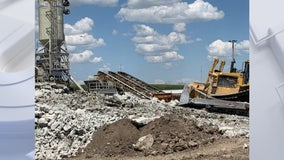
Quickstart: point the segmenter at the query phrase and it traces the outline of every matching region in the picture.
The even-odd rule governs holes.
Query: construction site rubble
[[[123,119],[111,124],[104,126],[97,131],[93,136],[93,141],[86,147],[86,151],[89,157],[93,154],[93,155],[100,154],[107,157],[109,156],[124,155],[130,156],[139,155],[145,155],[168,154],[193,148],[212,142],[217,138],[221,136],[218,132],[218,128],[204,124],[201,126],[194,120],[185,118],[174,114],[167,114],[151,122],[144,126],[139,126],[134,122],[128,119]]]
[[[133,144],[133,148],[136,150],[137,150],[141,151],[146,150],[151,148],[154,142],[154,139],[152,135],[150,134],[148,134],[148,135],[140,137],[137,142],[136,144]]]
[[[217,137],[228,137],[249,136],[249,118],[243,116],[209,113],[207,111],[187,108],[177,106],[178,101],[172,101],[168,103],[159,100],[155,98],[148,100],[138,98],[130,94],[108,96],[97,94],[93,94],[82,92],[71,92],[67,87],[53,83],[45,83],[36,83],[35,127],[36,141],[35,145],[36,150],[35,153],[36,159],[60,159],[78,155],[81,152],[88,152],[88,149],[100,134],[106,136],[100,139],[112,138],[103,132],[99,133],[100,129],[108,124],[123,122],[132,128],[131,133],[125,133],[126,137],[131,139],[129,147],[133,150],[137,150],[141,151],[148,150],[143,154],[166,154],[187,149],[196,147],[203,143],[213,141]],[[182,131],[174,127],[182,128],[183,124],[179,126],[173,122],[180,122],[189,124],[209,135],[198,139],[198,135],[194,135],[195,139],[188,139],[174,132]],[[173,123],[171,133],[162,134],[163,127],[169,126],[164,122]],[[113,153],[102,152],[102,150],[99,151],[108,156],[123,153],[124,149]],[[158,145],[162,145],[164,149],[154,148]],[[183,128],[186,132],[191,128]],[[121,145],[124,143],[120,142],[115,145]],[[149,131],[155,129],[155,133]],[[164,138],[169,139],[166,142]],[[132,154],[136,152],[128,152]],[[122,128],[117,128],[117,131]],[[155,128],[154,126],[160,126]]]

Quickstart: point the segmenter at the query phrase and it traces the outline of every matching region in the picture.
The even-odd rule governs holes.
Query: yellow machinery
[[[225,60],[222,60],[218,70],[214,70],[219,60],[217,57],[214,57],[213,63],[210,69],[209,68],[208,76],[205,82],[206,83],[192,82],[194,83],[188,85],[190,97],[188,98],[197,98],[214,97],[216,98],[237,101],[244,101],[248,102],[249,100],[249,60],[245,61],[244,69],[242,71],[238,72],[223,72],[222,70],[225,64]]]
[[[186,86],[185,87],[181,96],[180,101],[182,105],[186,104],[193,103],[203,104],[207,106],[212,104],[213,105],[218,104],[222,109],[222,105],[227,106],[223,103],[229,104],[229,107],[223,107],[226,108],[233,108],[239,104],[231,102],[233,101],[244,102],[249,102],[249,60],[244,62],[244,66],[242,70],[237,72],[232,63],[231,66],[230,72],[222,72],[226,61],[222,60],[217,70],[215,68],[220,60],[216,57],[214,57],[212,65],[209,70],[207,78],[205,82],[206,83],[194,82]],[[238,108],[243,108],[247,109],[247,106],[242,106]]]

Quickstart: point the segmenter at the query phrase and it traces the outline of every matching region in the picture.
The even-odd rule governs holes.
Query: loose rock
[[[249,130],[248,125],[249,121],[248,117],[221,114],[209,113],[205,111],[180,107],[175,105],[179,102],[175,101],[168,103],[154,98],[150,100],[140,99],[128,93],[124,95],[105,96],[96,94],[84,93],[80,92],[70,93],[66,87],[59,84],[45,83],[36,83],[35,88],[36,88],[35,123],[35,149],[35,155],[36,159],[60,159],[64,157],[70,157],[79,154],[79,150],[85,149],[87,145],[95,139],[92,136],[104,125],[114,123],[121,119],[128,118],[132,120],[136,120],[140,125],[135,124],[133,127],[139,130],[144,126],[153,122],[158,118],[168,114],[174,114],[179,115],[187,119],[195,119],[197,126],[202,130],[208,126],[217,126],[218,128],[229,127],[230,129],[219,131],[228,136],[233,137],[243,135],[249,135]],[[176,150],[181,150],[185,147],[190,148],[201,144],[195,140],[191,143],[184,143],[187,141],[178,141],[183,138],[174,129],[169,132],[169,139],[178,137],[175,145],[170,141],[161,141],[161,138],[155,133],[152,134],[153,138],[163,145],[164,150],[152,150],[151,152],[156,154],[173,152],[173,148],[176,147]],[[165,126],[172,121],[168,118],[164,118],[161,122],[160,126]],[[129,144],[130,149],[142,135],[139,136]],[[216,134],[215,130],[211,128],[206,134]],[[111,145],[120,146],[118,143]],[[150,150],[155,146],[155,142]],[[145,132],[145,135],[150,134]]]
[[[148,134],[148,135],[140,137],[137,142],[137,143],[133,145],[134,149],[137,150],[142,151],[147,150],[151,148],[154,142],[154,139],[152,135],[150,134]]]

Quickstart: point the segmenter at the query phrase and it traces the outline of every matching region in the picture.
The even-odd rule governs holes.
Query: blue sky
[[[249,21],[249,0],[243,0],[175,0],[70,0],[71,6],[70,5],[71,15],[64,16],[66,41],[70,54],[71,68],[70,73],[76,80],[81,81],[85,80],[94,75],[100,70],[105,71],[117,71],[121,70],[137,77],[148,83],[180,83],[185,84],[194,81],[204,81],[212,61],[212,57],[216,56],[227,60],[225,70],[229,69],[231,54],[231,44],[226,41],[233,39],[237,39],[235,60],[236,59],[238,68],[242,67],[242,62],[249,57],[248,27]]]

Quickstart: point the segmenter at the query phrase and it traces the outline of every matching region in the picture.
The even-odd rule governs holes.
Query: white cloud
[[[88,62],[93,63],[95,64],[103,61],[102,57],[96,57],[92,58],[92,57],[94,54],[93,52],[89,50],[86,50],[80,53],[76,53],[70,54],[69,60],[71,60],[69,61],[75,63],[79,63]]]
[[[94,5],[103,6],[107,6],[112,7],[117,5],[119,0],[73,0],[75,1],[71,0],[70,4],[71,3],[75,5]]]
[[[84,47],[90,49],[97,47],[104,46],[105,44],[104,40],[101,38],[97,39],[92,36],[94,35],[86,34],[87,33],[83,34],[79,35],[80,34],[74,35],[66,36],[66,42],[68,45],[75,46],[81,45],[81,47]]]
[[[202,0],[197,0],[189,5],[187,2],[181,2],[177,0],[158,1],[151,2],[148,0],[143,5],[144,1],[132,0],[128,2],[127,7],[120,9],[116,16],[122,21],[132,21],[150,23],[165,23],[169,24],[184,23],[188,23],[205,21],[216,20],[220,19],[224,17],[224,11],[219,11],[217,7],[212,6],[209,2],[205,2]]]
[[[171,52],[166,52],[160,55],[149,56],[145,56],[145,60],[148,62],[157,63],[170,62],[183,60],[184,58],[183,56],[178,54],[177,52],[173,51]],[[166,65],[170,66],[168,65],[172,65],[169,63],[167,64]]]
[[[77,47],[72,45],[67,45],[67,48],[69,52],[74,52],[75,51]]]
[[[76,53],[70,54],[70,57],[69,58],[70,62],[78,62],[76,63],[88,62],[93,54],[93,52],[89,50],[87,50],[81,53]]]
[[[150,26],[142,25],[135,25],[134,28],[136,34],[132,39],[132,40],[135,44],[136,50],[139,54],[143,55],[145,60],[148,62],[157,63],[168,63],[167,66],[171,66],[170,62],[183,60],[184,58],[183,56],[178,53],[177,54],[178,49],[177,45],[179,44],[183,44],[187,43],[186,37],[183,33],[173,32],[169,33],[168,35],[164,35],[160,34],[152,28]]]
[[[72,54],[70,54],[70,62],[78,63],[87,62],[93,63],[95,64],[100,62],[103,60],[102,57],[93,57],[93,52],[92,50],[97,47],[100,47],[106,45],[103,38],[96,38],[91,34],[94,24],[93,20],[90,18],[86,17],[81,19],[74,24],[73,25],[69,24],[64,24],[65,30],[65,39],[69,52],[76,52]]]
[[[164,62],[164,67],[167,69],[169,69],[173,67],[173,63],[171,62],[166,62],[165,64]]]
[[[90,62],[95,64],[98,63],[102,62],[103,61],[102,57],[95,57],[91,60],[90,61]]]
[[[167,35],[162,35],[157,32],[152,28],[148,26],[144,25],[135,25],[134,28],[136,32],[136,36],[132,39],[136,44],[136,51],[147,55],[149,53],[154,54],[152,53],[158,52],[162,52],[171,50],[175,50],[175,48],[176,44],[180,44],[187,43],[185,34],[174,32],[172,32]]]
[[[179,44],[187,43],[186,37],[185,34],[181,33],[173,32],[171,32],[168,36],[170,40],[170,42],[181,43]]]
[[[223,42],[222,40],[218,39],[210,44],[207,48],[208,51],[210,56],[231,56],[232,52],[232,43],[230,42]],[[243,40],[243,41],[235,43],[235,53],[238,54],[245,52],[248,53],[249,47],[249,41],[247,40]]]
[[[223,42],[223,41],[219,39],[215,41],[210,44],[207,49],[208,49],[210,55],[215,55],[224,56],[229,55],[230,52],[231,54],[232,48],[232,44],[229,42]]]
[[[78,21],[73,25],[68,24],[64,24],[64,30],[66,35],[82,34],[88,32],[92,30],[94,23],[92,19],[87,17],[85,17]]]
[[[160,52],[166,52],[164,51],[170,50],[174,47],[172,46],[168,46],[165,44],[136,44],[136,51],[144,55],[158,55],[162,53]]]
[[[241,42],[236,44],[235,48],[237,49],[235,50],[243,50],[245,52],[249,53],[249,49],[250,43],[249,45],[249,40],[245,40],[241,41]]]
[[[73,51],[77,49],[82,50],[91,49],[105,45],[104,39],[100,38],[95,38],[91,33],[94,23],[92,19],[87,17],[85,17],[78,21],[74,24],[73,25],[67,24],[64,25],[65,33],[65,40],[68,46],[72,46]]]
[[[186,24],[184,23],[176,23],[178,24],[174,24],[174,31],[178,32],[182,32],[186,31]]]
[[[136,32],[136,36],[150,36],[158,33],[152,28],[148,26],[144,25],[134,25],[134,29]]]

